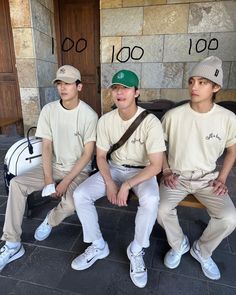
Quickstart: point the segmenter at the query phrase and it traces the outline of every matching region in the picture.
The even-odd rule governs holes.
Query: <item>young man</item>
[[[228,194],[228,190],[225,183],[228,175],[235,161],[236,155],[236,118],[235,114],[214,103],[215,96],[222,86],[223,80],[222,62],[218,57],[210,56],[199,63],[191,70],[189,81],[189,91],[191,98],[191,102],[171,110],[164,115],[163,124],[164,132],[168,147],[167,157],[164,155],[163,178],[160,188],[160,206],[158,216],[158,221],[165,230],[168,242],[171,248],[165,256],[164,263],[167,267],[173,269],[179,265],[182,255],[190,250],[189,240],[180,227],[175,206],[190,193],[194,195],[207,209],[210,219],[209,224],[199,239],[193,243],[190,253],[201,265],[203,273],[209,278],[215,280],[220,279],[220,271],[211,257],[213,252],[220,243],[226,237],[236,228],[236,210]],[[226,152],[222,168],[218,173],[216,169],[216,161],[223,153],[226,147]]]
[[[134,239],[127,249],[127,254],[130,261],[130,275],[132,280],[135,285],[141,288],[145,286],[147,282],[147,271],[143,259],[144,252],[143,248],[149,246],[149,239],[157,214],[159,199],[159,191],[155,176],[160,172],[162,165],[163,152],[165,149],[162,127],[160,122],[154,115],[150,114],[145,118],[125,143],[118,149],[111,154],[111,161],[107,162],[106,157],[109,150],[122,136],[131,124],[143,110],[136,105],[136,100],[139,95],[138,85],[139,83],[138,78],[135,73],[127,70],[121,70],[114,75],[112,79],[111,90],[113,100],[117,108],[101,117],[98,123],[97,134],[97,163],[100,171],[89,178],[74,191],[74,200],[77,213],[82,225],[84,242],[93,244],[85,250],[85,252],[74,259],[71,266],[76,270],[83,270],[89,268],[96,260],[104,258],[109,255],[109,250],[107,242],[103,238],[99,226],[97,213],[94,204],[95,201],[106,195],[108,199],[112,204],[120,206],[127,206],[127,200],[129,192],[132,188],[139,200],[139,205],[135,221],[135,230]]]
[[[21,176],[16,177],[11,180],[2,239],[6,241],[4,246],[0,250],[0,271],[8,263],[22,256],[25,252],[23,245],[21,243],[22,223],[27,196],[34,191],[43,189],[42,195],[50,195],[52,194],[61,199],[57,207],[51,210],[44,221],[35,232],[35,238],[38,240],[43,240],[50,234],[52,227],[56,226],[65,218],[74,213],[73,192],[78,185],[87,178],[91,169],[90,161],[93,153],[96,137],[97,114],[84,102],[79,99],[78,94],[82,89],[81,78],[79,70],[69,65],[64,65],[58,69],[56,78],[52,83],[56,83],[57,89],[61,99],[47,104],[41,111],[35,136],[42,137],[42,165],[28,172]]]

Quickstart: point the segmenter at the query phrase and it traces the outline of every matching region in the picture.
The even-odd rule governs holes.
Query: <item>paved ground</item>
[[[97,203],[100,223],[105,238],[109,244],[111,253],[106,259],[98,261],[93,267],[84,271],[73,271],[70,266],[71,260],[87,246],[82,241],[81,226],[75,214],[65,220],[61,225],[54,229],[50,237],[42,242],[37,242],[33,236],[34,230],[41,223],[49,209],[56,205],[55,201],[35,210],[32,218],[24,218],[22,239],[27,253],[20,259],[6,266],[0,274],[0,294],[33,295],[52,295],[99,294],[103,295],[138,294],[179,295],[236,295],[236,231],[223,241],[213,255],[222,272],[222,278],[216,282],[209,280],[202,274],[199,264],[188,254],[184,255],[180,266],[174,270],[168,270],[163,264],[163,257],[168,248],[164,231],[156,224],[152,232],[150,248],[146,250],[145,259],[149,276],[146,288],[140,289],[134,286],[129,277],[129,264],[126,255],[126,248],[133,237],[135,212],[137,205],[136,201],[132,201],[128,208],[120,209],[110,205],[104,198]],[[192,242],[199,237],[208,220],[205,210],[179,207],[179,213],[184,230]],[[6,150],[16,138],[9,138],[0,135],[0,232],[2,230],[7,199],[4,187],[3,176],[3,161]],[[236,204],[236,165],[229,177],[229,188],[233,199]]]

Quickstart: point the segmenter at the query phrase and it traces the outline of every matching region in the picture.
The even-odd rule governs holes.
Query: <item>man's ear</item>
[[[80,91],[82,90],[83,86],[82,82],[81,84],[80,82],[77,86],[77,90]]]
[[[140,91],[138,90],[139,89],[135,90],[135,97],[138,97],[140,95]]]
[[[213,91],[214,93],[218,92],[221,88],[221,86],[216,84],[213,86]]]

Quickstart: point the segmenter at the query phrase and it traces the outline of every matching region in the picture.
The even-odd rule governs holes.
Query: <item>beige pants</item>
[[[183,232],[179,224],[176,207],[180,201],[184,199],[189,193],[193,194],[207,209],[208,214],[211,218],[201,237],[199,238],[198,243],[201,251],[201,255],[205,258],[208,258],[225,237],[226,237],[236,228],[236,210],[232,201],[228,194],[223,196],[217,196],[213,193],[213,189],[209,186],[209,182],[218,176],[218,172],[205,174],[200,171],[195,171],[195,173],[180,173],[176,189],[172,189],[161,183],[160,188],[160,202],[158,214],[158,223],[165,229],[169,245],[175,250],[179,250],[184,236]]]
[[[44,178],[42,166],[35,168],[21,176],[18,176],[12,179],[10,183],[9,193],[3,230],[2,240],[14,242],[17,242],[21,240],[22,228],[22,224],[27,198],[27,196],[34,191],[42,190],[44,186]],[[71,183],[68,188],[57,207],[50,211],[49,216],[49,223],[51,226],[55,226],[59,224],[63,219],[73,214],[75,210],[73,199],[73,193],[77,186],[85,180],[88,176],[88,174],[82,171]],[[53,169],[53,177],[55,181],[59,181],[64,177],[66,173],[58,170],[59,169]]]

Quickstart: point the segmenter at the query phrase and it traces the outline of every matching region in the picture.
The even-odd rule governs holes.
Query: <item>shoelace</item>
[[[144,253],[145,255],[144,251],[142,251],[136,255],[132,254],[132,256],[134,263],[134,272],[138,273],[143,272],[147,269],[146,268],[143,260]]]
[[[0,259],[5,257],[9,255],[9,249],[5,244],[0,250],[0,255],[1,253],[0,258]]]
[[[90,258],[90,255],[93,254],[94,255],[95,250],[96,252],[96,247],[93,245],[91,245],[85,250],[86,251],[82,254],[84,258]]]

